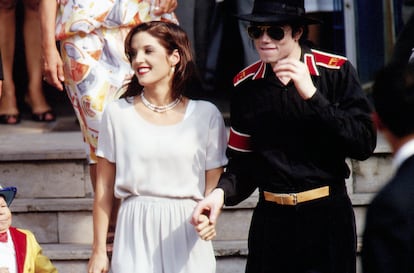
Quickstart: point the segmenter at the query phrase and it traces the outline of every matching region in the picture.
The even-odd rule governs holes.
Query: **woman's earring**
[[[170,72],[169,75],[174,74],[175,70],[175,66],[171,66]]]

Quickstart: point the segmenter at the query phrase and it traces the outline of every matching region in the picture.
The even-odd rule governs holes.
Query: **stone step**
[[[87,244],[41,244],[44,254],[49,257],[57,268],[59,273],[73,273],[86,272],[87,264],[91,254],[91,245]],[[244,273],[245,261],[247,254],[247,241],[213,241],[213,246],[217,261],[217,273]]]
[[[91,254],[91,245],[87,244],[41,244],[43,249],[43,253],[49,257],[57,268],[60,273],[71,273],[86,272],[87,264]],[[247,249],[247,240],[223,241],[214,240],[213,243],[214,250],[217,262],[217,273],[243,273],[245,267],[248,250]],[[359,240],[358,245],[358,269],[360,266],[360,259],[359,255],[361,247],[361,243]],[[361,272],[359,268],[356,272]]]

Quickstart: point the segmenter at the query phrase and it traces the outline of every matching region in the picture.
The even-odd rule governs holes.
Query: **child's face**
[[[5,200],[1,195],[0,197],[0,233],[3,232],[7,231],[10,226],[11,226],[12,219],[11,212]]]

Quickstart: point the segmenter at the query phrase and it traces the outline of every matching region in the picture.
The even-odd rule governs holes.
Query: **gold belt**
[[[277,193],[273,193],[264,191],[264,199],[267,201],[274,202],[281,205],[295,205],[300,203],[317,199],[324,197],[329,196],[329,186],[326,186],[322,187],[297,193],[283,193],[281,194]]]

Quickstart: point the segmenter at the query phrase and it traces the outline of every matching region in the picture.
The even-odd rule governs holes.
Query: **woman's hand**
[[[58,49],[56,47],[52,47],[47,49],[43,49],[43,54],[42,58],[43,62],[43,78],[47,83],[61,91],[63,91],[63,83],[65,79],[63,69],[63,62],[59,53]]]
[[[198,223],[195,227],[195,228],[201,239],[208,241],[213,239],[216,235],[215,224],[210,222],[209,218],[206,215],[202,214],[198,217]]]
[[[156,5],[156,9],[154,11],[154,15],[159,16],[160,16],[165,13],[169,13],[173,12],[176,9],[177,5],[177,0],[155,0]]]
[[[106,253],[106,251],[93,251],[93,252],[88,264],[88,273],[105,273],[109,271],[109,259]]]

